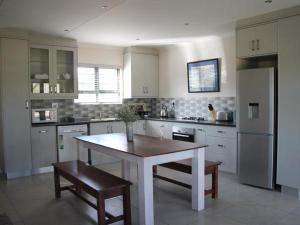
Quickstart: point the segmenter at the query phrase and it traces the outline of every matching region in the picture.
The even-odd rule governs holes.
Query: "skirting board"
[[[53,167],[51,166],[47,167],[40,168],[34,169],[32,169],[32,174],[37,174],[48,173],[53,172]]]
[[[300,198],[300,190],[296,188],[286,187],[288,186],[282,186],[281,188],[281,192],[286,194]]]
[[[13,179],[22,177],[31,176],[31,171],[21,171],[23,172],[18,172],[6,173],[5,176],[7,179]]]

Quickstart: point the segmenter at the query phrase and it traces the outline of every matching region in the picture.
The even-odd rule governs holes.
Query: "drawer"
[[[206,155],[205,155],[207,160],[218,161],[222,162],[222,165],[220,165],[220,170],[223,171],[234,173],[236,173],[237,155],[236,139],[234,139],[215,137],[209,136],[208,138],[207,136],[207,141],[208,147],[206,151]]]
[[[206,128],[206,132],[207,136],[219,137],[228,138],[236,138],[237,135],[236,128],[230,127],[216,127],[211,126]]]

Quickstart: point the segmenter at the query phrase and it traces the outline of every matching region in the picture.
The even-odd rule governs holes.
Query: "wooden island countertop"
[[[122,133],[114,133],[112,134],[106,134],[86,136],[74,137],[78,140],[99,146],[111,149],[113,151],[119,151],[124,152],[135,155],[141,157],[148,157],[166,154],[184,151],[192,149],[204,148],[208,145],[186,142],[173,140],[147,136],[141,135],[134,135],[134,139],[133,142],[127,142],[126,134]]]

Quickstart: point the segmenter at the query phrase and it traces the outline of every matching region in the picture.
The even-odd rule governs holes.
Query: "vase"
[[[133,123],[131,122],[127,122],[126,125],[126,131],[127,141],[128,141],[132,142],[133,140]]]

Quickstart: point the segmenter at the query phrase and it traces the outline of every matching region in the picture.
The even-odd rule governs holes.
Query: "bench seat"
[[[205,160],[205,175],[207,175],[211,174],[212,176],[212,188],[209,190],[205,190],[205,194],[208,195],[208,194],[212,194],[212,198],[217,198],[218,194],[218,167],[221,163],[220,162],[216,162]],[[185,159],[187,160],[182,160],[174,162],[167,163],[159,165],[159,166],[163,167],[177,171],[189,174],[192,174],[192,159]],[[179,185],[187,188],[191,188],[191,185],[187,184],[181,182],[158,174],[157,172],[157,168],[155,165],[154,170],[154,177],[160,179]]]
[[[78,160],[74,160],[76,161],[71,161],[55,163],[53,164],[54,170],[55,190],[55,194],[56,198],[61,198],[61,191],[67,190],[71,192],[81,199],[89,205],[97,210],[98,214],[98,224],[103,225],[113,223],[118,221],[123,220],[125,225],[131,225],[130,198],[130,192],[129,188],[131,184],[131,182],[125,180],[101,170],[91,166],[87,165],[83,162]],[[114,198],[112,197],[123,196],[123,212],[124,212],[122,216],[114,216],[106,212],[105,211],[105,199]],[[82,191],[86,192],[97,199],[97,205],[94,204],[82,195]],[[68,186],[62,187],[60,185],[60,176],[64,177],[68,181],[73,184]]]

